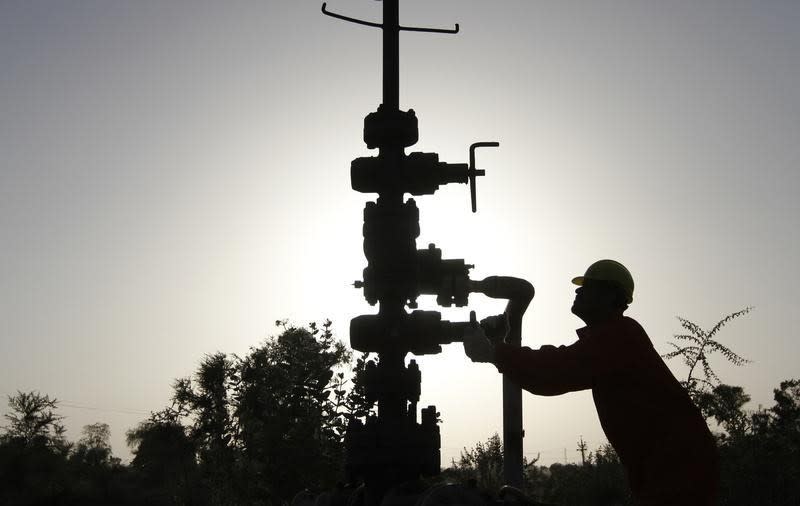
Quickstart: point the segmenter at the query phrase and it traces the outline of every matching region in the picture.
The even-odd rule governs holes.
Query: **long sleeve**
[[[526,390],[537,395],[551,396],[591,388],[592,374],[591,359],[583,342],[579,341],[569,346],[545,346],[537,350],[526,347],[518,347],[503,343],[497,343],[495,350],[495,364],[499,371]]]
[[[495,349],[495,364],[499,371],[526,390],[538,395],[555,395],[592,388],[600,381],[607,381],[635,368],[641,367],[642,357],[652,347],[648,339],[637,339],[635,329],[641,329],[633,320],[619,319],[594,327],[585,327],[578,330],[579,340],[568,346],[544,346],[537,350],[498,343]]]

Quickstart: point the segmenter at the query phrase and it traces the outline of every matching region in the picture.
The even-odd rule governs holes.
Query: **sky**
[[[361,233],[363,204],[375,197],[350,190],[349,163],[356,157],[375,156],[361,141],[363,118],[381,102],[381,31],[324,17],[317,1],[48,2],[28,0],[0,2],[0,395],[36,390],[58,398],[71,440],[90,422],[110,423],[114,454],[130,459],[123,433],[169,402],[172,380],[192,374],[204,355],[218,351],[241,354],[278,332],[274,320],[287,319],[299,324],[331,318],[335,333],[347,343],[349,319],[375,311],[351,285],[365,265]],[[472,279],[508,274],[531,280],[537,293],[523,324],[523,345],[570,344],[582,322],[569,312],[575,288],[569,281],[598,258],[616,258],[630,269],[637,284],[629,315],[641,322],[659,352],[668,352],[681,316],[707,328],[731,312],[750,306],[756,309],[725,327],[718,340],[753,362],[737,369],[717,355],[710,362],[725,383],[743,386],[752,399],[748,409],[772,406],[772,391],[783,380],[800,376],[798,291],[800,160],[800,3],[789,1],[650,2],[406,0],[399,2],[402,25],[461,28],[459,35],[401,34],[400,103],[419,117],[420,142],[407,151],[435,152],[450,163],[466,163],[471,142],[500,141],[500,148],[479,151],[478,214],[470,213],[468,188],[451,184],[417,200],[420,212],[419,248],[434,242],[447,258],[463,258],[474,267]],[[457,343],[440,354],[422,357],[422,407],[434,403],[442,414],[442,464],[501,429],[501,378],[491,365],[470,363]],[[543,463],[580,461],[577,443],[581,436],[593,450],[605,441],[588,391],[556,397],[524,396],[525,455]],[[382,3],[369,0],[331,0],[329,10],[380,22]],[[502,312],[503,303],[472,294],[467,308],[442,310],[446,319],[464,321],[472,308],[481,317]],[[686,377],[687,369],[678,361],[668,363],[677,377]],[[420,309],[436,310],[433,298],[420,300]]]

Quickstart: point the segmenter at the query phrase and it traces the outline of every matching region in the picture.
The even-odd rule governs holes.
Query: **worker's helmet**
[[[614,283],[620,287],[624,292],[627,298],[627,303],[631,304],[634,287],[634,281],[628,269],[622,264],[614,260],[604,259],[596,262],[590,265],[583,276],[576,277],[571,281],[577,285],[582,286],[585,279],[589,279]]]

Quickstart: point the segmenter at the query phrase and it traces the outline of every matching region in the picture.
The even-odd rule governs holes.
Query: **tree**
[[[277,325],[282,328],[281,334],[252,350],[237,365],[239,381],[235,389],[235,415],[238,425],[238,436],[248,467],[259,479],[254,480],[263,487],[262,494],[268,494],[275,500],[288,500],[297,492],[305,488],[328,488],[337,480],[343,458],[342,407],[336,400],[337,385],[342,385],[335,379],[335,370],[349,363],[350,354],[343,344],[334,338],[329,320],[321,328],[312,322],[308,329],[291,326],[284,321],[277,321]]]
[[[467,483],[473,480],[480,489],[495,495],[503,484],[503,446],[501,438],[496,432],[484,442],[478,442],[473,449],[463,448],[458,462],[452,461],[451,466],[460,482]]]
[[[750,396],[745,393],[742,387],[723,384],[719,384],[709,391],[703,391],[695,394],[695,401],[702,413],[707,417],[713,417],[718,424],[725,429],[730,437],[740,437],[744,435],[749,426],[750,418],[742,409],[745,404],[750,401]]]
[[[83,505],[98,505],[119,504],[122,497],[130,497],[129,491],[124,490],[129,473],[120,464],[120,460],[112,456],[110,441],[110,428],[108,424],[100,422],[83,426],[82,436],[74,446],[69,458],[70,485],[69,489],[75,503],[79,503]]]
[[[11,411],[4,416],[10,423],[3,438],[20,440],[26,446],[37,444],[42,445],[64,454],[70,449],[65,438],[65,429],[61,421],[63,417],[56,414],[58,400],[36,392],[18,392],[16,395],[8,396],[8,405]]]
[[[345,432],[349,422],[355,419],[364,421],[370,416],[375,414],[375,404],[367,398],[365,378],[366,365],[370,358],[371,353],[363,353],[357,358],[352,370],[352,380],[348,381],[343,372],[338,372],[334,377],[331,390],[333,395],[332,413],[334,417],[332,425],[339,439],[343,441]]]
[[[775,405],[771,409],[776,427],[783,431],[789,432],[800,433],[800,380],[796,379],[781,381],[779,388],[774,390],[774,395]]]
[[[682,383],[692,399],[705,418],[714,418],[718,425],[726,430],[727,436],[735,438],[740,437],[751,427],[753,418],[748,416],[742,408],[750,399],[742,387],[723,384],[709,363],[709,356],[714,353],[719,353],[730,363],[740,366],[750,362],[719,342],[716,337],[722,328],[733,320],[750,312],[753,308],[747,307],[724,317],[710,329],[706,330],[686,319],[677,317],[683,327],[689,333],[674,336],[677,340],[687,342],[686,346],[681,346],[674,342],[669,343],[675,350],[661,356],[667,359],[681,356],[688,369],[687,377]],[[702,377],[698,375],[698,370],[702,370]],[[725,438],[724,434],[717,437]]]
[[[63,501],[69,489],[70,481],[67,470],[67,457],[70,447],[64,435],[65,429],[61,423],[62,417],[56,413],[57,400],[36,392],[19,392],[15,395],[8,396],[8,404],[11,411],[4,416],[9,423],[0,439],[0,492],[0,504],[55,504]]]
[[[166,409],[152,414],[147,420],[127,432],[127,442],[135,456],[130,464],[138,479],[138,486],[143,499],[143,503],[156,505],[187,504],[199,504],[195,493],[197,484],[196,475],[197,464],[195,442],[188,436],[188,429],[180,423],[178,414],[174,410]]]
[[[234,361],[222,353],[218,352],[204,357],[193,380],[189,378],[178,379],[173,385],[173,401],[177,412],[186,415],[191,419],[188,436],[193,442],[197,449],[203,481],[207,484],[210,504],[217,505],[225,504],[236,496],[237,492],[234,488],[236,459],[234,442],[236,427],[231,415],[233,408],[231,404],[230,393],[238,378],[235,371]]]
[[[588,463],[591,464],[592,456],[591,452],[588,452],[588,444],[583,440],[581,435],[578,444],[577,451],[581,454],[582,464],[584,467],[587,463],[587,451],[588,453]]]
[[[738,355],[715,339],[718,332],[729,322],[751,311],[753,307],[747,307],[724,317],[709,330],[705,330],[696,324],[681,317],[677,317],[681,324],[689,333],[674,336],[677,340],[689,343],[681,347],[675,342],[668,342],[675,350],[661,356],[666,359],[670,359],[681,356],[688,368],[687,378],[682,382],[693,399],[701,392],[712,388],[721,382],[709,363],[709,355],[716,352],[720,354],[731,363],[738,366],[742,365],[750,361]],[[699,365],[702,369],[703,378],[698,377],[695,372]]]
[[[774,390],[776,403],[771,409],[755,413],[751,419],[752,430],[735,432],[733,437],[723,439],[719,447],[721,467],[721,504],[742,505],[758,504],[781,505],[800,505],[800,428],[797,418],[800,413],[800,383],[796,380],[787,380],[780,383],[780,388]],[[729,393],[730,403],[727,409],[735,412],[735,406],[741,403],[740,393],[733,390]]]
[[[495,496],[504,484],[503,461],[503,443],[499,435],[495,433],[484,442],[479,442],[472,448],[463,448],[458,462],[452,459],[450,468],[443,473],[445,479],[453,479],[464,484],[473,484],[486,495]],[[523,457],[524,488],[526,492],[530,491],[533,483],[537,478],[535,464],[539,459],[538,455],[532,460]]]
[[[75,446],[73,453],[73,460],[76,460],[90,467],[97,467],[108,466],[118,463],[118,459],[112,459],[110,440],[110,428],[108,424],[104,423],[96,423],[85,425],[82,430],[82,436]]]
[[[152,416],[127,435],[135,454],[132,467],[150,494],[149,502],[159,502],[165,497],[178,497],[193,504],[275,504],[288,501],[299,491],[307,488],[321,490],[330,488],[343,476],[344,434],[350,419],[367,417],[374,410],[359,379],[347,380],[352,353],[332,334],[331,321],[300,327],[278,320],[279,334],[252,348],[242,357],[218,352],[204,357],[194,375],[176,380],[173,385],[172,406]],[[355,372],[365,369],[367,354],[355,362]]]

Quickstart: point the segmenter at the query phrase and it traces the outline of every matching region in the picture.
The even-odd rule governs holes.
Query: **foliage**
[[[719,384],[709,391],[696,392],[694,400],[702,414],[707,418],[712,417],[720,427],[724,428],[727,433],[728,437],[738,437],[744,434],[748,428],[750,420],[748,416],[743,410],[743,406],[750,401],[750,396],[745,393],[742,387],[723,384]]]
[[[119,461],[112,456],[109,443],[110,429],[106,423],[96,423],[85,426],[80,440],[75,445],[67,441],[61,416],[57,414],[58,401],[37,392],[20,392],[8,398],[10,411],[5,417],[10,423],[0,435],[0,504],[19,505],[52,504],[110,505],[123,503],[124,495],[120,478],[124,472],[119,465]]]
[[[779,388],[774,390],[775,405],[771,409],[749,414],[749,422],[744,430],[735,432],[729,437],[721,439],[719,447],[721,462],[721,503],[726,504],[800,505],[800,387],[800,380],[793,379],[781,382]]]
[[[110,426],[105,423],[95,423],[93,424],[85,425],[82,430],[83,435],[78,444],[88,449],[106,450],[110,451]]]
[[[350,419],[366,417],[373,409],[360,383],[348,375],[351,352],[333,336],[330,322],[300,328],[279,320],[280,334],[251,349],[244,357],[215,353],[202,358],[194,375],[174,381],[172,405],[154,413],[127,433],[127,441],[135,456],[127,467],[111,455],[109,425],[97,422],[86,426],[76,444],[67,442],[55,399],[36,393],[20,393],[9,398],[8,424],[0,435],[0,504],[55,504],[108,505],[119,504],[182,505],[285,504],[302,489],[330,490],[342,475],[344,433]],[[354,371],[364,370],[367,355],[357,358]]]
[[[752,308],[748,307],[725,317],[709,330],[705,330],[690,321],[680,318],[681,324],[690,334],[674,336],[689,343],[683,347],[670,343],[676,350],[663,356],[667,358],[682,357],[689,370],[687,378],[683,383],[693,400],[706,418],[713,418],[724,433],[716,434],[721,467],[720,503],[728,505],[800,505],[800,382],[794,379],[781,382],[780,388],[775,390],[775,407],[751,413],[743,408],[750,399],[742,387],[724,384],[710,366],[708,359],[709,353],[718,352],[735,366],[750,362],[718,342],[715,337],[721,328],[732,320],[749,312]],[[696,375],[698,369],[702,369],[702,378]]]
[[[251,349],[243,358],[217,353],[203,357],[194,375],[174,382],[172,405],[153,414],[126,434],[135,457],[129,465],[123,465],[111,454],[109,425],[100,422],[85,426],[77,443],[67,442],[56,400],[36,392],[20,393],[10,397],[7,423],[0,434],[0,504],[21,505],[55,504],[66,505],[284,505],[300,489],[332,490],[341,473],[344,432],[350,420],[367,416],[374,408],[357,379],[366,366],[367,355],[358,357],[348,375],[349,351],[333,338],[329,323],[298,328],[279,321],[280,334]],[[800,379],[784,380],[774,391],[774,406],[754,413],[743,409],[749,397],[741,387],[723,384],[713,375],[696,384],[695,402],[726,431],[718,439],[721,468],[721,504],[733,506],[758,504],[779,506],[800,504]],[[524,491],[534,504],[583,505],[626,505],[631,504],[623,469],[612,447],[605,445],[586,455],[585,464],[536,466],[537,459],[525,463]],[[475,484],[489,501],[502,485],[503,444],[497,434],[465,451],[440,478]],[[706,333],[705,366],[697,355],[696,371],[708,369],[707,354],[722,323]],[[588,446],[581,439],[577,446],[586,453]]]
[[[203,445],[211,445],[208,433],[197,429],[210,426],[199,422],[190,410],[177,404],[153,414],[126,434],[135,456],[129,466],[122,465],[110,454],[108,425],[99,422],[85,426],[81,438],[73,444],[63,439],[60,446],[72,448],[66,454],[40,436],[25,440],[9,426],[0,434],[0,504],[19,505],[57,504],[64,505],[147,505],[276,504],[287,502],[292,493],[280,498],[274,493],[278,489],[259,461],[252,459],[240,441],[235,411],[231,412],[233,462],[228,471],[232,483],[222,484],[215,480],[211,468],[217,460],[203,456]],[[711,392],[719,395],[714,407],[723,421],[743,417],[747,420],[742,431],[730,430],[727,437],[718,440],[721,463],[721,504],[732,506],[748,505],[783,506],[800,504],[800,379],[782,381],[774,391],[775,405],[753,414],[741,408],[746,395],[741,388],[721,385]],[[605,444],[587,456],[585,465],[555,464],[548,467],[535,465],[537,460],[526,464],[524,489],[532,504],[575,505],[629,505],[630,501],[622,467],[612,447]],[[460,459],[442,473],[442,479],[467,483],[471,480],[482,489],[487,498],[495,497],[502,480],[502,442],[497,434],[463,451]],[[327,474],[318,476],[319,490],[326,489],[340,476],[335,468],[322,469]],[[57,405],[54,401],[48,409],[58,421]],[[288,462],[297,469],[306,469],[302,462]],[[228,404],[236,397],[228,395]]]
[[[64,436],[65,429],[61,422],[62,417],[56,413],[58,400],[36,392],[19,392],[8,397],[8,406],[11,411],[4,416],[9,422],[0,440],[0,504],[34,504],[57,500],[63,496],[69,482],[66,462],[69,446]]]
[[[682,317],[677,317],[684,329],[688,331],[688,334],[680,334],[673,336],[678,340],[688,343],[682,346],[670,341],[669,344],[675,349],[662,357],[668,359],[680,356],[688,368],[688,374],[686,379],[683,383],[693,400],[699,393],[713,388],[720,383],[720,379],[710,365],[708,356],[715,352],[720,354],[729,362],[738,366],[750,362],[720,343],[715,338],[718,332],[731,321],[751,311],[754,307],[747,307],[724,317],[708,330],[703,329],[696,324]],[[702,378],[695,375],[698,367],[702,368]]]
[[[35,392],[18,392],[16,395],[8,396],[8,405],[11,411],[4,416],[10,423],[3,438],[12,439],[18,439],[24,446],[42,445],[64,454],[70,449],[64,437],[65,429],[61,421],[63,417],[56,415],[57,399]]]
[[[771,410],[774,420],[774,426],[778,429],[793,433],[800,432],[800,380],[794,379],[781,382],[779,388],[774,390],[774,399],[776,403]]]
[[[303,488],[319,488],[333,485],[331,478],[341,465],[343,448],[343,435],[336,391],[341,383],[334,380],[335,369],[346,364],[350,358],[348,350],[334,338],[329,320],[321,327],[311,324],[308,329],[289,326],[284,322],[277,322],[284,330],[279,336],[250,351],[237,365],[239,380],[234,392],[235,405],[233,409],[238,426],[238,442],[242,449],[242,453],[256,476],[269,477],[260,483],[270,496],[288,499]]]
[[[479,442],[471,449],[464,448],[457,464],[454,459],[451,463],[452,473],[457,480],[464,483],[475,483],[478,488],[493,495],[498,493],[503,484],[503,446],[501,438],[496,432],[484,442]]]
[[[191,420],[187,430],[188,438],[196,448],[203,475],[203,481],[209,485],[210,503],[215,504],[225,504],[225,498],[235,495],[235,491],[230,489],[233,483],[233,468],[235,460],[233,443],[236,428],[231,416],[230,393],[236,382],[237,378],[233,361],[221,352],[203,357],[193,380],[189,378],[178,379],[173,384],[173,406],[176,411]]]
[[[105,423],[95,423],[84,426],[82,432],[83,435],[74,447],[70,458],[72,461],[79,462],[87,467],[96,469],[118,465],[120,460],[113,458],[110,443],[110,426]]]
[[[347,424],[354,419],[365,421],[368,417],[376,414],[374,403],[367,398],[366,391],[366,384],[363,380],[367,363],[370,359],[370,353],[362,353],[356,360],[352,370],[352,381],[345,380],[345,374],[340,372],[335,376],[333,392],[335,400],[334,405],[334,410],[338,415],[338,419],[335,424],[338,435],[343,439]],[[350,385],[349,390],[346,388]]]
[[[554,464],[548,467],[536,466],[537,458],[530,462],[524,461],[524,477],[523,492],[536,504],[581,505],[631,505],[623,469],[616,454],[611,446],[606,444],[597,449],[594,454],[590,453],[584,465],[566,464]],[[463,450],[458,461],[452,460],[450,468],[444,471],[443,476],[446,480],[475,485],[487,497],[496,497],[503,484],[502,459],[503,454],[502,439],[495,433],[486,442],[479,442],[472,448]]]
[[[188,436],[188,429],[180,423],[176,413],[168,409],[152,414],[149,418],[127,433],[127,442],[135,454],[130,466],[135,474],[135,480],[137,488],[147,504],[193,504],[197,469],[195,442]]]
[[[688,369],[687,377],[682,383],[692,399],[705,418],[713,418],[719,427],[723,428],[725,432],[717,435],[720,439],[740,437],[750,430],[755,419],[743,410],[743,406],[750,400],[750,396],[745,393],[742,387],[724,384],[710,365],[709,356],[714,353],[719,353],[730,363],[740,366],[750,362],[719,342],[717,335],[729,322],[752,311],[751,306],[725,316],[712,327],[707,330],[684,318],[678,317],[681,325],[689,333],[674,336],[677,340],[687,342],[683,347],[673,342],[669,343],[675,350],[662,356],[665,360],[681,356]],[[702,376],[698,376],[698,370],[702,370]]]
[[[149,486],[168,490],[170,495],[192,504],[275,504],[289,501],[297,492],[307,488],[320,490],[332,487],[340,477],[344,454],[343,439],[349,418],[366,416],[372,408],[359,384],[350,385],[345,372],[351,358],[350,351],[333,336],[330,322],[299,327],[278,320],[279,334],[252,348],[243,358],[217,353],[205,356],[193,377],[177,379],[173,385],[173,404],[129,434],[129,442],[137,453],[132,466]],[[356,360],[355,370],[363,369],[366,357]],[[157,476],[168,477],[159,482],[149,479]],[[201,490],[202,498],[190,493]]]
[[[615,451],[609,444],[604,444],[594,452],[589,452],[581,465],[556,463],[546,467],[532,467],[526,474],[526,493],[531,497],[545,504],[596,506],[615,505],[624,506],[632,504],[623,468]],[[581,437],[578,444],[579,449],[585,443]]]

